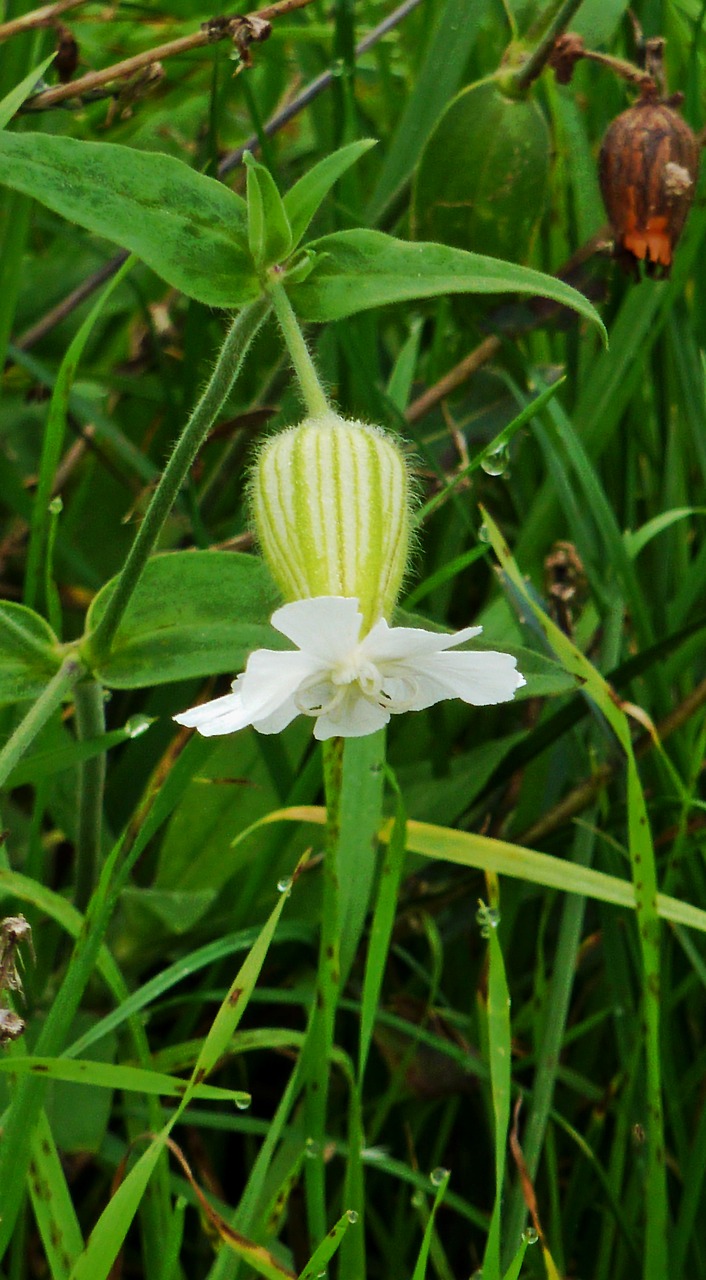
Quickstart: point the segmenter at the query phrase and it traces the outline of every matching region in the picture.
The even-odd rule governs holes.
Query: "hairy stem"
[[[109,652],[117,630],[180,489],[199,450],[206,439],[237,377],[248,349],[267,313],[270,304],[264,299],[259,299],[244,309],[235,319],[225,339],[208,384],[192,413],[177,443],[158,484],[104,614],[88,641],[89,656],[92,662],[99,660]]]
[[[330,407],[297,319],[284,287],[281,283],[274,281],[269,287],[268,291],[296,374],[307,409],[312,416],[319,416],[330,411]]]
[[[24,718],[12,734],[0,752],[0,786],[2,786],[31,743],[60,705],[64,697],[78,681],[83,673],[83,667],[76,655],[72,653],[63,663]]]

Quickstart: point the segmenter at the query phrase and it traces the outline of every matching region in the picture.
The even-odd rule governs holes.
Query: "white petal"
[[[276,651],[261,649],[253,652],[248,659],[245,672],[238,679],[237,686],[251,721],[257,721],[275,712],[293,697],[302,682],[317,674],[321,668],[320,663],[308,654],[297,651]]]
[[[282,732],[301,712],[294,699],[290,697],[272,713],[254,721],[253,726],[257,731],[263,734],[274,734]]]
[[[241,674],[233,684],[233,692],[172,717],[180,724],[197,729],[204,736],[213,736],[236,732],[248,725],[263,722],[277,724],[277,728],[262,728],[261,732],[278,732],[299,713],[292,699],[301,682],[319,670],[317,663],[307,655],[297,652],[258,650],[249,656],[245,673]]]
[[[321,596],[285,604],[274,613],[271,620],[274,627],[291,640],[303,651],[329,668],[349,655],[358,643],[362,618],[357,599],[350,597]]]
[[[360,647],[361,651],[373,662],[395,661],[440,652],[460,644],[482,633],[482,627],[469,627],[453,634],[437,633],[418,628],[398,627],[390,628],[384,619],[380,619],[362,641]]]
[[[176,722],[187,727],[196,728],[204,736],[216,736],[237,731],[251,723],[251,716],[244,710],[240,693],[234,692],[188,710],[173,717]]]
[[[361,737],[375,732],[386,725],[390,719],[390,712],[383,709],[360,694],[358,686],[352,684],[347,693],[347,697],[331,712],[321,714],[315,721],[314,736],[317,740],[324,740],[335,736],[350,737]]]
[[[408,710],[421,710],[447,698],[458,698],[471,705],[491,705],[511,700],[517,690],[526,683],[523,676],[516,670],[516,659],[509,654],[492,651],[479,652],[445,653],[432,654],[413,663],[390,664],[390,676],[395,677],[405,673],[415,677],[418,684],[418,696],[407,704]]]

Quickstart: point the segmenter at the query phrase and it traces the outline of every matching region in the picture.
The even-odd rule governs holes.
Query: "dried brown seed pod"
[[[606,131],[600,151],[599,176],[603,198],[614,231],[616,254],[626,266],[636,271],[638,261],[644,261],[649,274],[669,275],[675,246],[681,234],[694,198],[699,162],[699,142],[690,127],[670,104],[647,93],[637,103],[617,117]]]
[[[79,61],[79,46],[72,32],[61,23],[57,28],[57,50],[53,66],[57,73],[60,84],[65,84],[71,81],[76,71]]]

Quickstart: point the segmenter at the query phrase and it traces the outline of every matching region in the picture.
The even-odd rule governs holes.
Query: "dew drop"
[[[248,1110],[251,1104],[251,1097],[247,1094],[238,1094],[235,1099],[235,1105],[238,1110],[243,1111]]]
[[[138,737],[148,729],[153,722],[153,718],[138,714],[128,719],[125,725],[125,729],[129,738],[134,739]]]
[[[508,473],[509,463],[510,459],[508,446],[506,444],[495,450],[485,455],[481,460],[480,466],[486,474],[492,477],[506,477]]]
[[[478,532],[478,538],[480,542],[486,544],[490,543],[490,533],[488,527],[484,521],[480,526]]]
[[[55,496],[50,502],[48,508],[49,512],[53,515],[59,515],[63,510],[63,502],[60,496]]]
[[[346,1216],[350,1224],[355,1224],[358,1220],[358,1212],[352,1209],[346,1210]]]
[[[424,1198],[420,1190],[415,1190],[411,1196],[411,1206],[416,1209],[421,1208],[424,1204]]]
[[[305,1148],[305,1153],[306,1157],[312,1159],[318,1157],[320,1153],[320,1148],[315,1139],[310,1137],[306,1139]]]
[[[278,892],[283,893],[288,893],[292,886],[292,876],[287,877],[283,877],[278,881],[277,886]]]
[[[437,1167],[430,1173],[430,1180],[433,1186],[438,1187],[446,1182],[450,1175],[450,1171],[443,1167]]]
[[[476,920],[481,927],[480,931],[482,937],[489,938],[492,930],[498,927],[501,919],[499,910],[481,904],[476,914]]]
[[[539,1238],[537,1230],[533,1227],[529,1227],[522,1233],[522,1238],[527,1245],[532,1245],[536,1243]]]

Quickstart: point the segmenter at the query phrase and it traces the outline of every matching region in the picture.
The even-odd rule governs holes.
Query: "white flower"
[[[373,733],[389,722],[391,714],[424,709],[446,698],[458,698],[472,705],[488,705],[510,700],[525,681],[511,655],[500,652],[448,652],[481,632],[482,627],[470,627],[451,635],[404,627],[391,627],[382,618],[360,639],[363,617],[356,598],[321,596],[288,603],[274,613],[271,624],[299,647],[294,651],[257,650],[250,655],[244,672],[232,683],[233,692],[173,717],[181,725],[197,728],[204,737],[231,733],[250,725],[265,735],[282,731],[299,713],[315,717],[314,736],[321,741],[335,736],[358,737]]]

